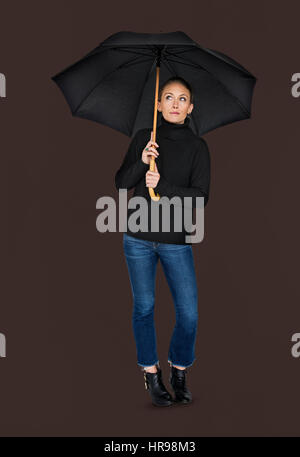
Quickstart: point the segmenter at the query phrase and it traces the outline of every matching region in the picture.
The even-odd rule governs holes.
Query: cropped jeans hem
[[[157,360],[157,361],[151,364],[142,364],[138,362],[137,363],[139,366],[145,368],[150,367],[156,365],[160,366],[159,365],[159,360]]]
[[[168,362],[170,365],[170,366],[174,365],[178,366],[182,368],[187,368],[191,366],[192,366],[196,359],[195,357],[194,359],[190,364],[186,364],[182,365],[181,363],[172,362],[168,357]]]

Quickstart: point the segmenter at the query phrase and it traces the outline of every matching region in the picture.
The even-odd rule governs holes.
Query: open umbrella
[[[61,90],[70,107],[72,115],[92,120],[113,128],[131,137],[139,130],[153,125],[153,141],[156,142],[158,88],[160,79],[163,83],[172,76],[181,76],[189,82],[194,92],[194,108],[191,115],[190,125],[195,134],[199,136],[220,126],[250,118],[252,97],[256,78],[237,62],[220,52],[200,46],[182,31],[152,34],[123,31],[112,35],[81,59],[51,78]],[[155,194],[153,188],[148,188],[152,200],[159,200],[160,196]],[[150,161],[150,170],[155,171],[155,161],[153,156]]]

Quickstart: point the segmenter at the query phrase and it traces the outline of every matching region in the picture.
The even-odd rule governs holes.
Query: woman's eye
[[[181,101],[182,100],[186,101],[186,98],[185,97],[181,97]],[[167,94],[166,99],[169,99],[170,96],[172,99],[172,96],[168,95]]]

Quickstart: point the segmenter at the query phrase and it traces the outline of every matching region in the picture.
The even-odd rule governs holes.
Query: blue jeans
[[[174,301],[176,316],[176,322],[169,347],[168,358],[169,364],[184,367],[192,365],[195,359],[194,353],[198,319],[198,295],[192,247],[191,245],[183,245],[155,242],[139,239],[124,233],[123,238],[123,247],[128,269],[133,299],[133,305],[132,322],[137,352],[137,364],[143,367],[154,365],[159,362],[157,354],[156,341],[156,334],[154,321],[155,287],[156,267],[159,258],[160,260]]]

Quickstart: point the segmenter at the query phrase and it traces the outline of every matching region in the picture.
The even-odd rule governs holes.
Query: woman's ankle
[[[157,368],[156,365],[152,365],[154,366],[144,367],[144,369],[146,372],[155,373],[157,372]]]

